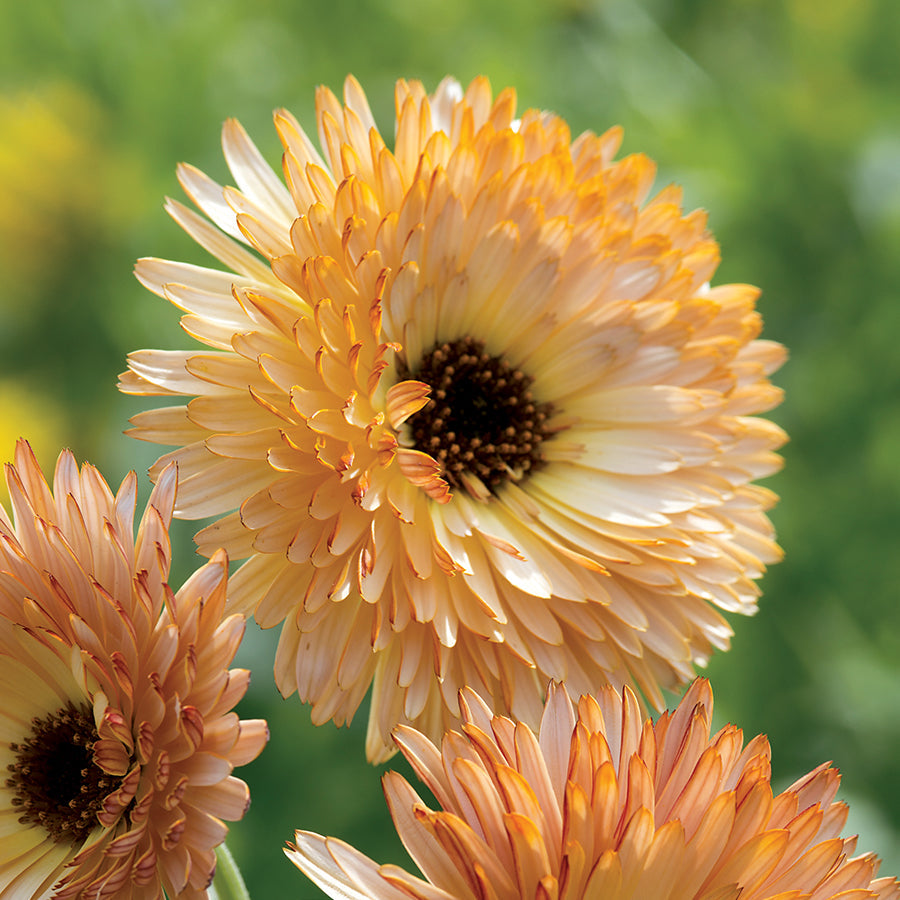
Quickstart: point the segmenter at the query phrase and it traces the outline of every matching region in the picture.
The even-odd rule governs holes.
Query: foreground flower
[[[712,695],[706,680],[696,680],[674,712],[643,724],[635,695],[626,687],[620,696],[610,686],[572,706],[564,687],[551,689],[538,736],[523,724],[495,716],[473,691],[462,691],[462,733],[447,733],[440,751],[418,732],[401,725],[394,734],[401,750],[440,804],[442,811],[432,811],[401,776],[389,772],[384,779],[385,794],[399,835],[427,881],[391,865],[379,866],[341,841],[300,831],[286,855],[332,898],[360,900],[577,900],[581,898],[677,900],[763,900],[900,898],[900,884],[893,878],[874,879],[880,862],[871,853],[852,858],[857,839],[839,837],[849,810],[834,799],[839,783],[838,771],[823,764],[775,797],[770,786],[770,748],[762,735],[743,746],[742,732],[730,724],[711,737]]]
[[[176,202],[167,206],[174,219],[232,272],[146,258],[136,268],[141,282],[185,311],[184,330],[216,352],[142,351],[132,354],[120,387],[127,392],[197,398],[134,417],[134,436],[181,448],[161,458],[151,474],[177,459],[182,480],[176,516],[224,516],[197,536],[201,553],[224,546],[233,558],[251,557],[232,582],[231,599],[265,628],[284,622],[275,668],[279,688],[313,703],[313,721],[349,719],[374,681],[367,752],[375,759],[387,754],[394,723],[413,723],[434,737],[456,720],[458,688],[468,684],[520,719],[536,723],[547,679],[566,679],[574,691],[634,681],[655,706],[663,706],[659,685],[672,687],[692,677],[693,664],[728,646],[731,630],[718,610],[750,614],[756,607],[756,579],[779,554],[765,512],[774,496],[749,482],[776,470],[782,430],[752,415],[776,404],[780,395],[766,377],[784,358],[781,346],[760,340],[755,288],[743,285],[707,286],[720,257],[700,212],[682,214],[679,190],[669,187],[647,204],[655,166],[641,155],[614,162],[620,131],[571,139],[563,120],[532,109],[516,120],[512,90],[493,98],[484,78],[463,90],[449,79],[429,98],[419,83],[398,82],[395,150],[385,148],[358,83],[347,79],[344,106],[325,88],[316,97],[325,162],[289,113],[276,113],[287,187],[273,174],[237,122],[226,123],[222,145],[239,189],[223,188],[189,165],[179,168],[180,183],[214,225]]]
[[[245,692],[250,673],[229,668],[245,627],[240,615],[223,620],[227,575],[227,557],[219,552],[174,595],[168,586],[169,554],[168,529],[175,495],[175,466],[161,473],[134,540],[136,478],[130,474],[114,497],[97,471],[86,464],[80,471],[68,451],[59,456],[52,493],[25,442],[19,442],[15,466],[6,467],[14,525],[0,507],[0,752],[6,776],[0,787],[0,897],[162,900],[163,895],[184,900],[204,899],[215,868],[215,849],[228,831],[222,821],[241,818],[250,800],[247,786],[230,772],[257,757],[268,737],[264,721],[238,719],[232,708]]]

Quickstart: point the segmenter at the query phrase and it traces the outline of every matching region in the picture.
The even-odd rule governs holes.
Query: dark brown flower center
[[[43,826],[54,841],[66,841],[76,845],[82,844],[98,823],[97,816],[104,797],[115,788],[116,781],[93,762],[93,746],[98,737],[90,708],[86,705],[77,707],[71,703],[42,719],[34,718],[30,736],[22,743],[10,745],[16,761],[7,767],[11,775],[5,783],[15,795],[12,802],[21,812],[19,823]]]
[[[461,487],[460,476],[466,472],[474,474],[492,491],[510,479],[517,481],[545,464],[541,444],[551,433],[546,424],[553,412],[553,404],[536,402],[531,391],[533,378],[513,367],[506,359],[488,354],[483,342],[466,337],[455,341],[438,344],[424,356],[414,371],[400,374],[428,384],[432,390],[429,402],[408,420],[415,448],[428,454],[442,464],[444,477],[454,487]]]

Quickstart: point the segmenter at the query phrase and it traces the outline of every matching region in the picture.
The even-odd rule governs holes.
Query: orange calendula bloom
[[[696,680],[674,712],[643,722],[637,698],[627,686],[620,695],[610,685],[572,705],[564,687],[551,687],[537,735],[526,725],[492,714],[487,705],[468,688],[461,692],[462,731],[447,733],[439,750],[421,733],[401,725],[394,734],[399,747],[442,808],[434,812],[399,774],[389,772],[384,779],[385,796],[400,837],[425,879],[392,865],[379,866],[342,841],[300,831],[287,857],[331,897],[348,900],[666,900],[855,900],[900,898],[900,885],[894,878],[876,878],[879,861],[872,853],[854,857],[856,837],[840,837],[849,809],[834,799],[840,781],[838,771],[823,764],[775,797],[771,788],[769,745],[762,735],[744,745],[741,730],[730,724],[711,736],[712,695],[707,681]]]
[[[27,444],[21,441],[7,475],[13,520],[0,508],[0,759],[6,776],[0,785],[0,899],[147,900],[206,898],[216,863],[215,850],[228,832],[223,820],[240,820],[249,804],[248,786],[231,772],[259,755],[268,736],[262,720],[239,720],[232,707],[245,694],[250,672],[229,668],[245,628],[241,615],[223,619],[227,578],[227,556],[219,552],[174,594],[167,584],[170,556],[168,532],[176,489],[175,466],[162,471],[134,538],[136,480],[132,472],[115,495],[92,466],[78,467],[69,451],[60,455],[51,492]]]
[[[778,469],[782,430],[756,415],[781,399],[766,377],[782,363],[783,348],[758,338],[757,289],[744,285],[708,286],[720,257],[702,212],[684,213],[675,186],[649,199],[655,165],[641,154],[615,160],[621,130],[572,138],[562,118],[532,109],[517,117],[513,90],[494,97],[483,77],[464,90],[449,78],[430,97],[416,81],[397,83],[394,150],[379,135],[361,87],[349,77],[342,103],[324,87],[316,96],[322,156],[288,112],[276,112],[286,185],[274,174],[236,121],[225,123],[222,145],[237,187],[222,187],[191,166],[179,167],[179,181],[206,218],[171,200],[169,214],[224,265],[219,269],[146,258],[136,267],[140,282],[184,311],[183,328],[211,350],[135,352],[120,385],[125,392],[194,399],[136,415],[132,435],[179,448],[158,460],[151,476],[176,459],[182,479],[175,515],[220,518],[196,537],[202,554],[223,546],[233,558],[249,558],[231,583],[231,600],[266,628],[283,623],[274,671],[280,691],[313,703],[313,721],[348,721],[372,684],[368,753],[375,760],[390,754],[392,726],[410,722],[435,737],[457,720],[457,689],[468,684],[518,718],[536,723],[548,679],[564,679],[578,692],[603,682],[637,684],[653,705],[664,705],[660,688],[680,685],[732,634],[721,612],[753,613],[764,566],[780,557],[765,512],[775,497],[751,482]]]

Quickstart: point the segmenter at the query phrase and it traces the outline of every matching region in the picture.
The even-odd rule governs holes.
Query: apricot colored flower
[[[610,685],[572,705],[564,687],[551,687],[538,734],[522,723],[498,716],[470,689],[461,691],[462,732],[447,733],[439,750],[423,734],[402,725],[394,733],[401,750],[442,808],[434,812],[401,776],[390,771],[384,778],[385,795],[400,837],[425,879],[392,865],[379,866],[342,841],[301,831],[285,854],[331,897],[349,900],[584,900],[694,900],[814,900],[900,897],[900,885],[894,878],[876,878],[879,861],[872,853],[853,857],[857,838],[840,836],[849,809],[834,799],[840,778],[836,769],[823,764],[776,796],[770,785],[770,752],[765,736],[756,737],[744,746],[741,730],[730,724],[711,736],[712,695],[707,681],[697,679],[673,712],[642,723],[638,700],[627,686],[620,695]]]
[[[0,898],[159,900],[202,900],[215,871],[215,849],[228,832],[223,820],[240,820],[249,803],[248,787],[231,772],[258,756],[268,736],[265,721],[239,719],[232,709],[245,692],[250,672],[229,668],[245,627],[241,615],[223,619],[227,578],[227,556],[218,552],[174,594],[167,584],[170,556],[168,532],[176,489],[175,466],[162,471],[134,537],[136,478],[128,475],[115,496],[93,466],[78,467],[69,451],[60,455],[51,492],[27,444],[21,441],[6,474],[14,520],[0,510],[0,760],[7,775],[0,788]]]
[[[180,448],[160,458],[151,475],[175,459],[182,477],[176,516],[220,518],[196,537],[202,554],[224,546],[233,558],[249,558],[231,583],[233,608],[253,614],[263,628],[283,624],[274,672],[281,692],[311,702],[314,722],[349,720],[372,684],[367,753],[376,760],[390,752],[390,731],[397,722],[413,723],[434,737],[457,719],[457,689],[468,684],[516,717],[536,724],[548,679],[565,679],[579,693],[601,683],[634,683],[661,709],[661,686],[676,687],[732,635],[721,612],[753,613],[758,593],[755,580],[779,554],[766,513],[774,495],[750,482],[777,469],[782,430],[755,415],[780,400],[766,376],[783,361],[782,347],[761,339],[756,289],[745,285],[708,286],[720,256],[702,212],[682,213],[678,188],[667,188],[648,202],[655,165],[641,154],[614,161],[621,130],[572,139],[563,119],[532,109],[517,118],[511,89],[493,99],[486,79],[477,79],[465,90],[448,78],[430,98],[418,82],[397,82],[394,150],[379,135],[361,87],[350,77],[341,103],[324,87],[317,93],[317,119],[324,160],[289,113],[276,112],[286,187],[234,120],[225,124],[222,146],[238,188],[223,187],[189,165],[179,167],[180,182],[207,219],[173,201],[167,208],[178,223],[224,265],[219,269],[146,258],[136,268],[142,284],[184,310],[183,328],[211,350],[133,352],[120,386],[124,392],[195,399],[135,416],[135,437]]]

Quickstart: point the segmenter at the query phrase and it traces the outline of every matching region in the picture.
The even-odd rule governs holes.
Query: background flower
[[[239,615],[223,619],[228,560],[218,553],[174,594],[167,585],[170,549],[167,530],[175,497],[176,468],[162,473],[134,537],[136,478],[129,475],[115,496],[92,466],[78,468],[71,453],[60,454],[51,492],[27,444],[20,442],[7,478],[14,521],[0,509],[0,675],[4,688],[0,725],[0,754],[10,775],[0,790],[2,897],[159,897],[204,898],[215,868],[215,849],[228,832],[222,820],[239,820],[250,802],[247,786],[230,772],[257,757],[267,738],[265,721],[240,719],[231,709],[247,689],[249,671],[229,668],[245,627]]]
[[[638,154],[615,162],[621,130],[571,139],[567,125],[553,114],[527,109],[519,120],[510,88],[493,97],[485,78],[463,87],[447,78],[430,97],[419,82],[397,82],[395,150],[386,149],[358,82],[347,78],[343,105],[324,87],[317,95],[317,120],[325,161],[289,113],[276,113],[288,188],[283,186],[236,122],[226,122],[222,146],[239,189],[219,186],[190,165],[178,170],[183,187],[219,230],[180,204],[169,202],[170,215],[233,272],[144,258],[136,269],[141,283],[185,310],[184,329],[216,352],[142,350],[131,354],[119,387],[134,394],[198,396],[187,405],[147,411],[133,418],[135,437],[184,447],[159,459],[150,476],[174,459],[182,476],[176,516],[226,515],[196,537],[202,554],[222,546],[234,557],[252,556],[232,580],[232,602],[267,628],[284,621],[274,670],[281,693],[313,702],[313,721],[349,720],[372,683],[368,755],[378,761],[390,752],[389,730],[398,722],[413,722],[435,737],[455,719],[458,688],[471,685],[503,709],[536,724],[546,678],[567,679],[576,690],[634,681],[657,708],[663,705],[660,687],[676,688],[715,647],[727,648],[730,628],[717,609],[751,614],[759,591],[753,581],[779,554],[766,516],[772,493],[747,483],[778,469],[782,430],[753,416],[781,399],[766,377],[783,361],[782,347],[758,338],[757,290],[743,285],[708,286],[719,258],[702,213],[683,214],[675,187],[647,200],[656,167]]]
[[[37,459],[50,466],[58,455],[63,431],[63,414],[52,393],[36,394],[17,379],[0,380],[0,460],[12,459],[17,441],[22,433],[29,434],[29,443]],[[5,481],[0,486],[0,503],[7,504],[8,498]]]
[[[538,735],[522,724],[495,715],[474,691],[462,691],[463,731],[446,734],[439,750],[419,732],[401,726],[395,735],[400,748],[442,808],[433,812],[401,776],[389,772],[384,781],[385,795],[400,837],[425,877],[424,881],[393,865],[379,866],[341,841],[301,831],[286,855],[331,897],[437,900],[606,897],[624,900],[651,896],[660,900],[703,898],[754,900],[785,897],[900,897],[900,884],[893,878],[875,879],[879,863],[872,853],[853,857],[857,839],[839,837],[847,815],[846,804],[833,802],[839,781],[838,772],[825,763],[774,797],[770,786],[769,744],[762,735],[743,745],[742,731],[730,724],[711,736],[712,695],[707,680],[696,680],[674,711],[642,724],[637,698],[626,686],[621,695],[608,686],[572,705],[564,687],[551,688]]]

